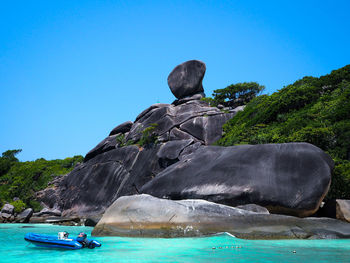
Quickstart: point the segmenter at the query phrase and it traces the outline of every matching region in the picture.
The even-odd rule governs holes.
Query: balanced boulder
[[[197,94],[203,93],[202,81],[206,70],[206,66],[203,62],[196,60],[190,60],[179,65],[175,67],[168,77],[168,84],[172,92],[176,98],[180,99]]]
[[[303,217],[313,214],[318,208],[329,188],[333,166],[333,160],[319,148],[307,143],[288,143],[282,144],[246,145],[229,147],[209,146],[202,146],[192,153],[159,173],[154,179],[142,187],[140,192],[163,198],[176,199],[203,199],[232,206],[248,204],[256,204],[266,207],[270,212],[294,215]]]

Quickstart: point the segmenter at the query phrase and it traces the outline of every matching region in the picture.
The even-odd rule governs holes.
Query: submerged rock
[[[148,195],[123,196],[116,200],[107,210],[92,232],[93,236],[123,236],[146,237],[175,237],[198,236],[213,234],[220,232],[228,232],[240,238],[259,239],[276,239],[285,238],[289,239],[322,238],[350,238],[350,224],[345,223],[334,219],[318,218],[306,218],[302,219],[296,217],[252,212],[241,209],[218,204],[202,200],[187,200],[175,201],[156,198]]]
[[[301,216],[307,216],[313,214],[318,208],[329,188],[333,166],[333,160],[319,148],[307,143],[289,143],[283,144],[248,145],[228,147],[202,146],[194,152],[162,171],[151,181],[142,187],[140,192],[163,198],[176,199],[202,199],[233,206],[255,203],[265,207],[272,213],[280,213]]]

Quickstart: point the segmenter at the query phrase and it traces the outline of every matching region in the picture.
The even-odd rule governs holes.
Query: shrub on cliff
[[[243,144],[280,143],[295,142],[309,142],[319,147],[331,155],[336,165],[334,172],[331,188],[328,195],[329,198],[350,198],[350,93],[350,64],[319,78],[305,77],[271,95],[258,96],[248,103],[246,107],[227,123],[223,127],[225,134],[216,144],[224,146]]]

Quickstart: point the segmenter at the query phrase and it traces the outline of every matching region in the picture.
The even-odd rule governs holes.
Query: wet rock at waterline
[[[270,212],[294,215],[303,217],[313,214],[318,208],[329,188],[333,166],[333,160],[319,148],[307,143],[288,143],[286,144],[246,145],[229,147],[202,146],[185,158],[163,170],[151,181],[142,187],[141,192],[158,197],[172,199],[202,199],[233,206],[253,203],[266,207]]]
[[[325,238],[350,238],[350,224],[345,223],[335,219],[317,218],[305,218],[301,219],[296,217],[253,212],[214,203],[202,200],[187,200],[175,201],[156,198],[148,195],[136,195],[134,196],[125,196],[116,200],[107,210],[92,232],[92,235],[99,236],[122,236],[145,237],[175,237],[198,236],[213,234],[220,232],[228,232],[240,238],[257,239],[279,239],[284,238],[288,239]]]

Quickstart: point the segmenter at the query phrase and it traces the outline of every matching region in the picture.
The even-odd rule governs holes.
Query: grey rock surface
[[[255,212],[263,214],[270,214],[268,210],[264,207],[254,204],[245,204],[247,205],[242,205],[235,207],[237,208],[253,212]]]
[[[44,208],[39,212],[35,213],[32,215],[36,217],[55,216],[60,217],[62,213],[59,209],[55,208],[52,209],[48,208]]]
[[[84,159],[84,162],[86,162],[91,159],[98,155],[111,150],[115,149],[117,144],[117,140],[116,139],[117,135],[113,135],[109,136],[103,140],[95,147],[87,153]]]
[[[151,181],[142,187],[141,192],[158,197],[173,199],[202,199],[233,206],[253,203],[266,207],[271,213],[280,213],[301,216],[307,216],[313,214],[318,208],[329,188],[331,178],[331,174],[334,164],[331,158],[319,148],[307,143],[289,143],[283,144],[248,145],[228,147],[208,146],[202,146],[193,153],[162,171]]]
[[[196,60],[190,60],[179,65],[175,67],[168,77],[168,84],[171,90],[175,97],[179,99],[199,93],[203,93],[202,81],[206,70],[206,66],[203,62]]]
[[[125,196],[118,199],[107,209],[105,213],[92,232],[93,236],[123,236],[146,237],[178,237],[199,236],[218,233],[219,232],[228,232],[240,238],[257,239],[279,239],[283,238],[287,239],[324,238],[350,238],[350,224],[333,219],[319,218],[305,218],[301,219],[296,217],[252,212],[241,209],[218,204],[202,200],[187,200],[175,201],[156,198],[148,195],[136,195],[134,196]]]
[[[200,92],[202,93],[199,93],[192,95],[184,97],[180,99],[175,100],[172,104],[176,106],[187,102],[189,101],[196,100],[201,100],[201,99],[206,97],[204,92]]]
[[[11,219],[9,218],[13,215],[5,212],[1,212],[1,217],[4,219]]]
[[[157,154],[160,146],[142,150],[135,146],[127,146],[125,147],[117,148],[101,154],[78,166],[69,174],[53,189],[48,188],[38,194],[36,199],[52,206],[56,206],[60,208],[64,217],[75,216],[85,217],[98,215],[102,214],[109,205],[120,196],[133,194],[137,194],[139,189],[147,182],[151,180],[160,170]]]
[[[193,141],[192,139],[189,139],[185,140],[180,140],[170,141],[162,145],[159,150],[157,154],[158,158],[163,159],[177,159],[179,156],[182,150],[191,144]]]
[[[26,209],[19,214],[16,218],[16,222],[21,223],[28,223],[29,221],[29,220],[33,214],[33,210],[32,208],[28,208]]]
[[[1,213],[4,213],[12,215],[14,212],[14,206],[10,204],[6,203],[8,204],[5,204],[1,210]]]
[[[347,222],[350,222],[350,200],[338,199],[336,199],[336,218]]]
[[[197,117],[189,120],[180,125],[180,129],[190,134],[199,140],[204,141],[206,145],[210,145],[222,137],[222,129],[218,128],[223,126],[229,119],[234,116],[231,114],[227,114],[221,115]]]
[[[155,132],[159,137],[170,131],[170,139],[179,136],[179,139],[187,139],[185,134],[180,135],[180,132],[187,133],[187,136],[197,138],[199,142],[200,139],[190,132],[198,133],[202,138],[208,140],[204,143],[211,143],[215,140],[220,138],[222,133],[222,125],[227,121],[234,116],[234,113],[225,113],[214,107],[209,107],[204,101],[193,100],[177,106],[171,105],[162,105],[162,107],[150,107],[150,109],[135,121],[126,139],[127,140],[137,141],[141,138],[143,130],[153,124],[158,124]],[[206,120],[199,123],[197,120],[194,125],[186,124],[185,126],[186,130],[182,130],[182,125],[187,122],[193,122],[192,120],[203,116]]]
[[[115,135],[119,133],[125,134],[123,133],[129,132],[133,124],[133,122],[129,121],[127,121],[117,126],[110,132],[109,136]]]

